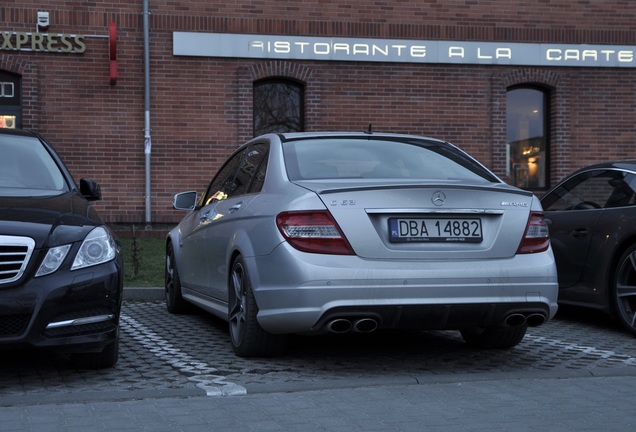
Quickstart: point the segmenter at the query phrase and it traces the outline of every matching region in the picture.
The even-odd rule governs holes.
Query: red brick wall
[[[231,2],[198,0],[150,1],[152,180],[152,223],[174,223],[183,215],[171,209],[172,194],[181,190],[203,189],[224,157],[252,135],[252,82],[262,77],[287,75],[306,84],[306,130],[363,130],[371,122],[375,131],[422,134],[446,139],[467,150],[500,175],[505,174],[506,110],[506,87],[518,84],[538,84],[551,91],[551,179],[552,183],[579,166],[603,160],[636,157],[633,143],[636,137],[636,69],[553,68],[377,63],[250,60],[172,57],[172,32],[177,31],[392,38],[400,39],[636,45],[636,1],[549,0],[504,2],[497,0],[464,1],[450,0],[375,1],[359,0],[322,1],[238,0]],[[23,126],[43,132],[62,154],[77,179],[91,176],[101,182],[105,198],[97,207],[109,222],[144,223],[145,215],[144,102],[142,0],[124,1],[4,0],[0,5],[0,31],[34,31],[37,10],[50,11],[51,33],[86,34],[87,51],[82,55],[0,51],[0,68],[23,76]],[[115,86],[109,84],[108,22],[115,21],[118,32],[117,54],[119,78]]]

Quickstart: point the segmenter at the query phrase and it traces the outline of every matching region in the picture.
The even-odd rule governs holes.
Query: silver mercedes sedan
[[[509,186],[461,149],[444,141],[424,137],[371,133],[293,133],[261,135],[240,147],[226,161],[201,196],[194,191],[176,194],[173,205],[189,213],[166,237],[165,295],[168,312],[181,314],[194,305],[228,321],[231,341],[235,354],[245,357],[278,355],[283,351],[289,334],[368,332],[383,329],[458,330],[469,345],[484,348],[510,348],[521,342],[528,327],[542,325],[556,314],[558,289],[556,267],[540,202],[532,193]]]

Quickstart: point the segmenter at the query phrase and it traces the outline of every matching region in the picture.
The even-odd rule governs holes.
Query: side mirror
[[[173,208],[179,210],[193,210],[195,207],[197,199],[197,191],[187,191],[189,192],[184,192],[176,194],[173,199]]]
[[[94,201],[101,200],[102,197],[100,185],[95,181],[91,179],[80,179],[80,193],[89,201]]]

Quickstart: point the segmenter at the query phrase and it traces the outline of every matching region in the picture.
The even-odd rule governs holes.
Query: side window
[[[254,137],[267,133],[298,132],[304,130],[304,86],[294,81],[279,79],[269,79],[256,82],[253,89],[254,98],[253,103]]]
[[[636,185],[636,180],[633,175],[613,170],[601,170],[583,173],[571,179],[554,191],[542,201],[545,209],[549,211],[562,210],[583,210],[618,207],[629,205],[634,205],[634,189]]]
[[[236,187],[232,195],[238,195],[250,192],[258,192],[262,186],[262,183],[255,191],[253,183],[260,168],[267,154],[267,145],[263,143],[259,143],[250,147],[244,154],[241,160],[233,182]]]
[[[235,174],[243,156],[247,150],[244,150],[233,155],[219,171],[212,181],[206,192],[206,194],[201,197],[201,201],[199,203],[199,207],[209,205],[214,200],[223,200],[233,195],[237,187],[234,181]]]
[[[636,176],[627,173],[624,175],[617,176],[609,181],[613,189],[608,199],[605,203],[605,208],[632,206],[636,204],[635,196],[636,198]]]
[[[550,153],[549,126],[549,92],[539,88],[529,87],[515,87],[508,90],[507,95],[507,165],[506,169],[507,181],[511,184],[518,187],[531,190],[545,190],[548,186],[549,175],[548,171],[549,165],[548,157]]]
[[[250,189],[250,193],[257,193],[261,191],[263,186],[266,174],[268,162],[268,158],[269,148],[267,145],[263,144],[259,157],[261,160],[260,164],[259,164]]]

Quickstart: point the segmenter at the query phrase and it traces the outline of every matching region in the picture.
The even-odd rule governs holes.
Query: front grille
[[[25,330],[29,322],[30,318],[30,314],[9,314],[5,315],[0,315],[0,337],[12,337],[21,335]]]
[[[28,237],[6,236],[0,236],[0,284],[4,284],[13,282],[19,279],[22,275],[26,268],[35,246],[34,240]]]

